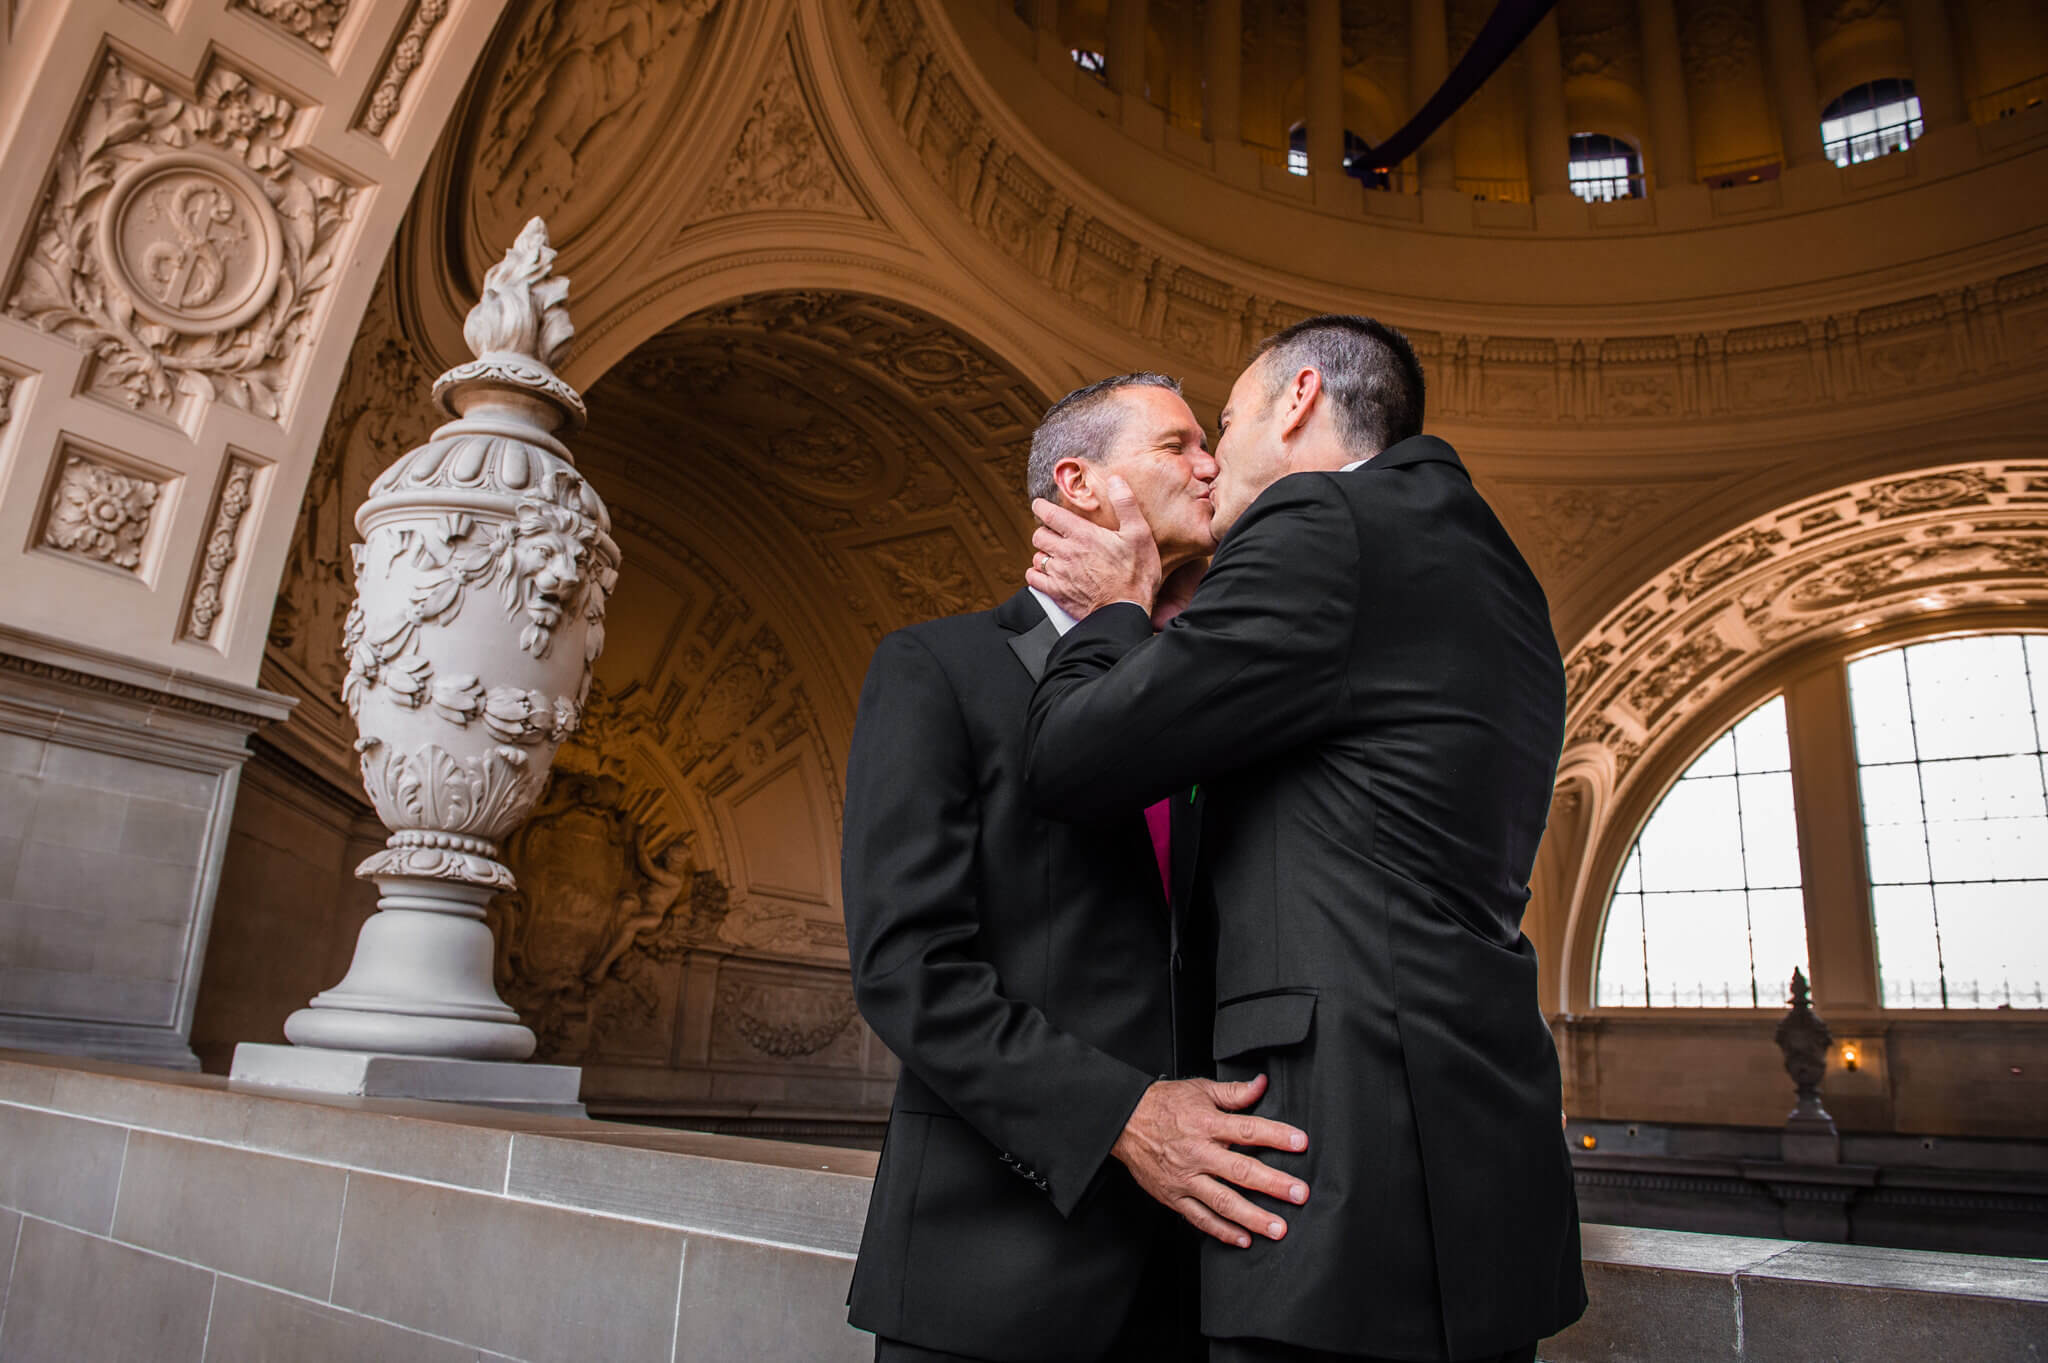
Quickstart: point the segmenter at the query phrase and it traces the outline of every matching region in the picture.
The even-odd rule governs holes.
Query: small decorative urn
[[[364,924],[347,977],[287,1020],[286,1036],[300,1046],[479,1060],[522,1060],[534,1051],[535,1037],[495,992],[486,902],[515,884],[498,848],[535,805],[560,742],[578,728],[620,559],[605,508],[556,434],[584,423],[583,400],[551,368],[573,334],[544,223],[535,217],[489,273],[463,333],[476,358],[440,376],[433,397],[455,418],[378,477],[357,515],[356,596],[346,623],[344,699],[361,735],[356,744],[367,793],[392,836],[356,873],[380,889],[379,910]]]
[[[1808,981],[1796,966],[1790,981],[1790,1008],[1776,1028],[1775,1036],[1787,1072],[1795,1084],[1797,1103],[1788,1117],[1780,1145],[1785,1161],[1796,1163],[1834,1163],[1839,1161],[1839,1140],[1835,1124],[1821,1103],[1820,1088],[1825,1075],[1832,1036],[1827,1024],[1811,1008]]]

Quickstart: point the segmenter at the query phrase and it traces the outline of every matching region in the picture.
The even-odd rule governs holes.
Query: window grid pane
[[[1604,1007],[1778,1008],[1784,1000],[1792,971],[1806,965],[1806,938],[1783,698],[1775,696],[1725,733],[1673,784],[1644,827],[1617,880],[1603,934],[1595,985],[1595,1004]]]
[[[1572,135],[1567,168],[1569,189],[1587,202],[1606,202],[1641,197],[1640,157],[1624,139],[1604,134],[1593,133]]]
[[[1846,92],[1824,111],[1822,127],[1825,154],[1839,166],[1848,166],[1906,148],[1923,133],[1921,104],[1909,81],[1874,81]]]
[[[2048,913],[2048,724],[2048,641],[2041,636],[1979,635],[1906,646],[1856,661],[1848,668],[1879,960],[1882,1005],[1891,1008],[2040,1008],[2048,1005]]]

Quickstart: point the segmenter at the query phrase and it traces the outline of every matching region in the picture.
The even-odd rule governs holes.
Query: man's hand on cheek
[[[1028,584],[1045,593],[1078,620],[1107,605],[1128,600],[1150,611],[1162,581],[1160,557],[1149,527],[1127,483],[1115,476],[1108,480],[1109,499],[1116,522],[1114,528],[1098,526],[1072,511],[1042,499],[1033,501],[1032,510],[1040,523],[1033,536],[1033,559],[1025,577]]]

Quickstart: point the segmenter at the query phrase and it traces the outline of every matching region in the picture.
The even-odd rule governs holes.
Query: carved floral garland
[[[430,660],[417,648],[417,630],[426,623],[450,624],[461,610],[468,588],[496,588],[508,619],[524,615],[519,647],[537,659],[549,656],[555,631],[568,611],[582,611],[590,626],[585,653],[593,661],[603,646],[602,621],[610,574],[591,572],[590,557],[598,533],[596,525],[566,504],[582,494],[576,475],[557,470],[553,501],[530,495],[519,502],[516,521],[494,525],[479,535],[475,516],[448,512],[433,521],[382,527],[354,550],[359,579],[375,571],[387,576],[401,564],[418,570],[405,611],[372,621],[363,608],[361,591],[347,616],[343,645],[349,661],[342,694],[352,717],[359,718],[365,688],[382,684],[408,709],[430,702],[438,713],[460,727],[479,719],[497,738],[510,743],[558,742],[577,729],[590,675],[587,667],[575,697],[506,686],[487,687],[473,674],[433,675]]]

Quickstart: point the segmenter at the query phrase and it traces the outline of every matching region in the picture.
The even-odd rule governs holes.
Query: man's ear
[[[1297,371],[1280,396],[1288,405],[1282,415],[1279,435],[1283,439],[1296,435],[1304,429],[1315,410],[1322,391],[1321,373],[1312,367],[1303,367]]]
[[[1053,472],[1053,480],[1061,501],[1069,508],[1081,512],[1097,510],[1106,503],[1106,492],[1091,475],[1094,471],[1086,461],[1078,458],[1066,458],[1056,463]]]

